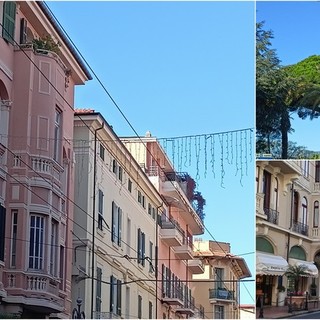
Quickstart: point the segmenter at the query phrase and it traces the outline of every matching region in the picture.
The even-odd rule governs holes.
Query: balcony
[[[234,301],[234,292],[226,289],[209,289],[209,299],[210,303],[214,303],[218,300],[227,301]]]
[[[45,274],[35,273],[23,273],[18,271],[4,272],[4,279],[6,280],[5,287],[8,293],[6,302],[11,302],[11,298],[15,301],[23,301],[24,304],[28,305],[38,312],[44,312],[52,313],[61,312],[64,308],[64,299],[59,298],[59,280]]]
[[[171,246],[181,246],[183,243],[183,232],[181,228],[177,222],[173,220],[169,221],[169,220],[165,221],[162,217],[161,224],[161,228],[159,234],[160,238],[166,245]]]
[[[192,237],[188,232],[186,237],[184,237],[183,242],[181,246],[177,246],[173,247],[174,252],[177,258],[184,260],[189,260],[193,259],[193,258]]]
[[[292,230],[298,233],[303,235],[308,236],[308,229],[309,229],[308,225],[304,224],[300,222],[294,221],[292,226]]]
[[[267,217],[267,221],[272,223],[278,225],[279,213],[279,212],[273,209],[269,208],[264,208],[264,212]]]
[[[169,290],[173,288],[168,288],[164,290],[167,292],[163,292],[162,297],[162,303],[165,303],[169,305],[183,306],[184,304],[183,300],[182,291],[177,288],[176,288],[172,290]]]
[[[192,260],[188,260],[188,269],[194,274],[200,274],[204,273],[204,268],[202,260],[198,259],[194,259]]]
[[[193,316],[195,314],[195,310],[194,299],[192,296],[190,299],[184,301],[184,303],[181,307],[177,307],[175,311],[181,314],[190,315],[188,316]]]

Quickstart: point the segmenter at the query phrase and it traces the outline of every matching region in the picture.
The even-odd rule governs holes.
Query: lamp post
[[[74,308],[72,312],[72,318],[75,319],[85,319],[85,313],[80,311],[82,303],[82,300],[79,296],[76,302],[77,302],[77,308]]]

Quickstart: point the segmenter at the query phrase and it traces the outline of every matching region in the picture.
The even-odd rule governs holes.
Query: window
[[[138,203],[142,203],[142,196],[140,191],[138,189],[138,199],[137,197]]]
[[[152,273],[154,272],[153,261],[153,244],[150,240],[149,245],[149,272]]]
[[[278,187],[279,183],[277,178],[275,176],[274,181],[274,187],[273,191],[274,189],[273,196],[273,206],[276,211],[278,210]]]
[[[306,161],[302,161],[302,165],[303,167],[302,166],[303,176],[306,178],[310,177],[309,176],[309,160],[304,160]]]
[[[303,196],[302,203],[302,223],[306,225],[307,225],[307,199],[304,197]]]
[[[112,169],[113,173],[117,174],[117,163],[115,159],[113,159],[112,164]]]
[[[27,41],[27,20],[25,18],[21,18],[20,21],[20,44],[25,44]]]
[[[149,301],[149,319],[152,319],[153,317],[153,305],[151,301]]]
[[[216,277],[216,281],[215,283],[216,289],[220,288],[224,288],[224,269],[222,268],[215,268]]]
[[[318,227],[319,225],[319,201],[315,201],[314,204],[314,214],[313,223],[313,227]]]
[[[17,229],[18,215],[18,211],[14,210],[12,212],[12,229],[11,234],[12,232],[11,249],[11,267],[16,267],[16,255],[17,237]]]
[[[114,201],[112,203],[112,225],[111,240],[119,246],[121,246],[121,242],[122,222],[122,209],[116,205]]]
[[[264,202],[264,208],[269,209],[270,207],[270,203],[271,179],[271,175],[268,171],[264,171],[263,174],[263,184]]]
[[[65,250],[64,246],[60,246],[60,271],[59,275],[60,279],[60,283],[59,286],[60,290],[65,290],[65,270],[64,266],[65,258]]]
[[[51,230],[50,249],[50,273],[52,276],[56,276],[57,274],[57,267],[56,269],[57,264],[58,244],[58,229],[59,225],[57,221],[53,220],[52,219],[51,226]]]
[[[43,269],[43,257],[44,247],[43,249],[44,241],[44,217],[36,215],[31,215],[30,220],[30,231],[29,254],[29,268],[40,270]]]
[[[156,210],[155,208],[152,208],[152,216],[153,220],[155,220],[156,212],[155,214]]]
[[[141,319],[142,317],[142,296],[140,295],[138,295],[138,319]]]
[[[224,306],[219,305],[215,305],[214,308],[214,318],[217,319],[222,319],[226,318],[224,316]]]
[[[98,267],[97,268],[97,273],[96,290],[96,312],[101,312],[101,305],[102,301],[101,294],[102,274],[102,269]]]
[[[138,198],[138,203],[139,203],[144,207],[142,208],[146,208],[145,197],[141,192],[141,191],[138,190],[138,196],[137,200]]]
[[[98,228],[101,230],[103,230],[103,200],[104,196],[103,192],[99,189],[98,194]]]
[[[129,178],[128,180],[128,190],[131,194],[132,190],[132,182]]]
[[[105,157],[105,150],[104,146],[100,143],[100,150],[99,154],[100,158],[104,161]]]
[[[121,182],[123,178],[123,171],[122,167],[119,166],[118,169],[118,178]]]
[[[150,203],[148,203],[148,214],[151,215],[152,211],[152,207]]]
[[[121,316],[121,292],[122,284],[121,280],[116,279],[114,276],[111,276],[110,279],[110,313],[116,314],[120,316]]]
[[[298,221],[298,211],[299,197],[299,193],[296,191],[294,191],[294,195],[293,212],[293,221],[296,222]]]
[[[315,182],[320,182],[320,161],[316,161],[315,166]]]
[[[16,13],[16,3],[13,1],[5,1],[3,4],[3,23],[2,34],[3,38],[9,42],[9,43],[14,44],[15,21]]]
[[[53,156],[54,160],[58,161],[60,156],[61,142],[61,124],[62,112],[57,108],[55,111],[55,118],[54,137],[54,152]]]
[[[140,228],[138,230],[138,238],[137,255],[137,262],[143,266],[145,265],[145,233],[142,232]]]
[[[0,260],[3,261],[4,261],[4,257],[5,241],[5,228],[6,212],[6,208],[4,207],[0,204]]]

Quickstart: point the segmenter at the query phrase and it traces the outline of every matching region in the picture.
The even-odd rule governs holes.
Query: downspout
[[[163,208],[163,201],[162,204],[160,206],[156,207],[156,211],[157,215],[155,220],[156,226],[156,239],[155,244],[156,242],[155,249],[155,268],[156,286],[156,302],[155,309],[156,319],[160,318],[158,316],[158,244],[159,246],[158,239],[158,228],[159,214],[159,210],[162,206]]]
[[[96,204],[96,197],[95,193],[96,189],[96,175],[97,167],[96,169],[97,153],[97,131],[101,130],[104,126],[103,122],[101,126],[101,127],[98,128],[94,130],[94,164],[93,176],[94,174],[93,181],[93,192],[92,223],[92,264],[91,293],[91,319],[94,319],[93,315],[94,311],[94,283],[95,257],[94,249],[95,241],[95,214],[96,208],[95,210]]]
[[[294,194],[294,182],[292,182],[291,191],[291,199],[290,216],[290,223],[288,235],[287,252],[287,263],[289,260],[290,242],[291,236],[292,224],[293,216],[293,212]]]

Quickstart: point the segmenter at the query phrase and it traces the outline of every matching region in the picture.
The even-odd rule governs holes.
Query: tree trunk
[[[289,113],[287,109],[285,108],[282,113],[281,118],[281,128],[282,148],[282,159],[287,159],[288,157],[288,133],[290,129],[290,122]]]

